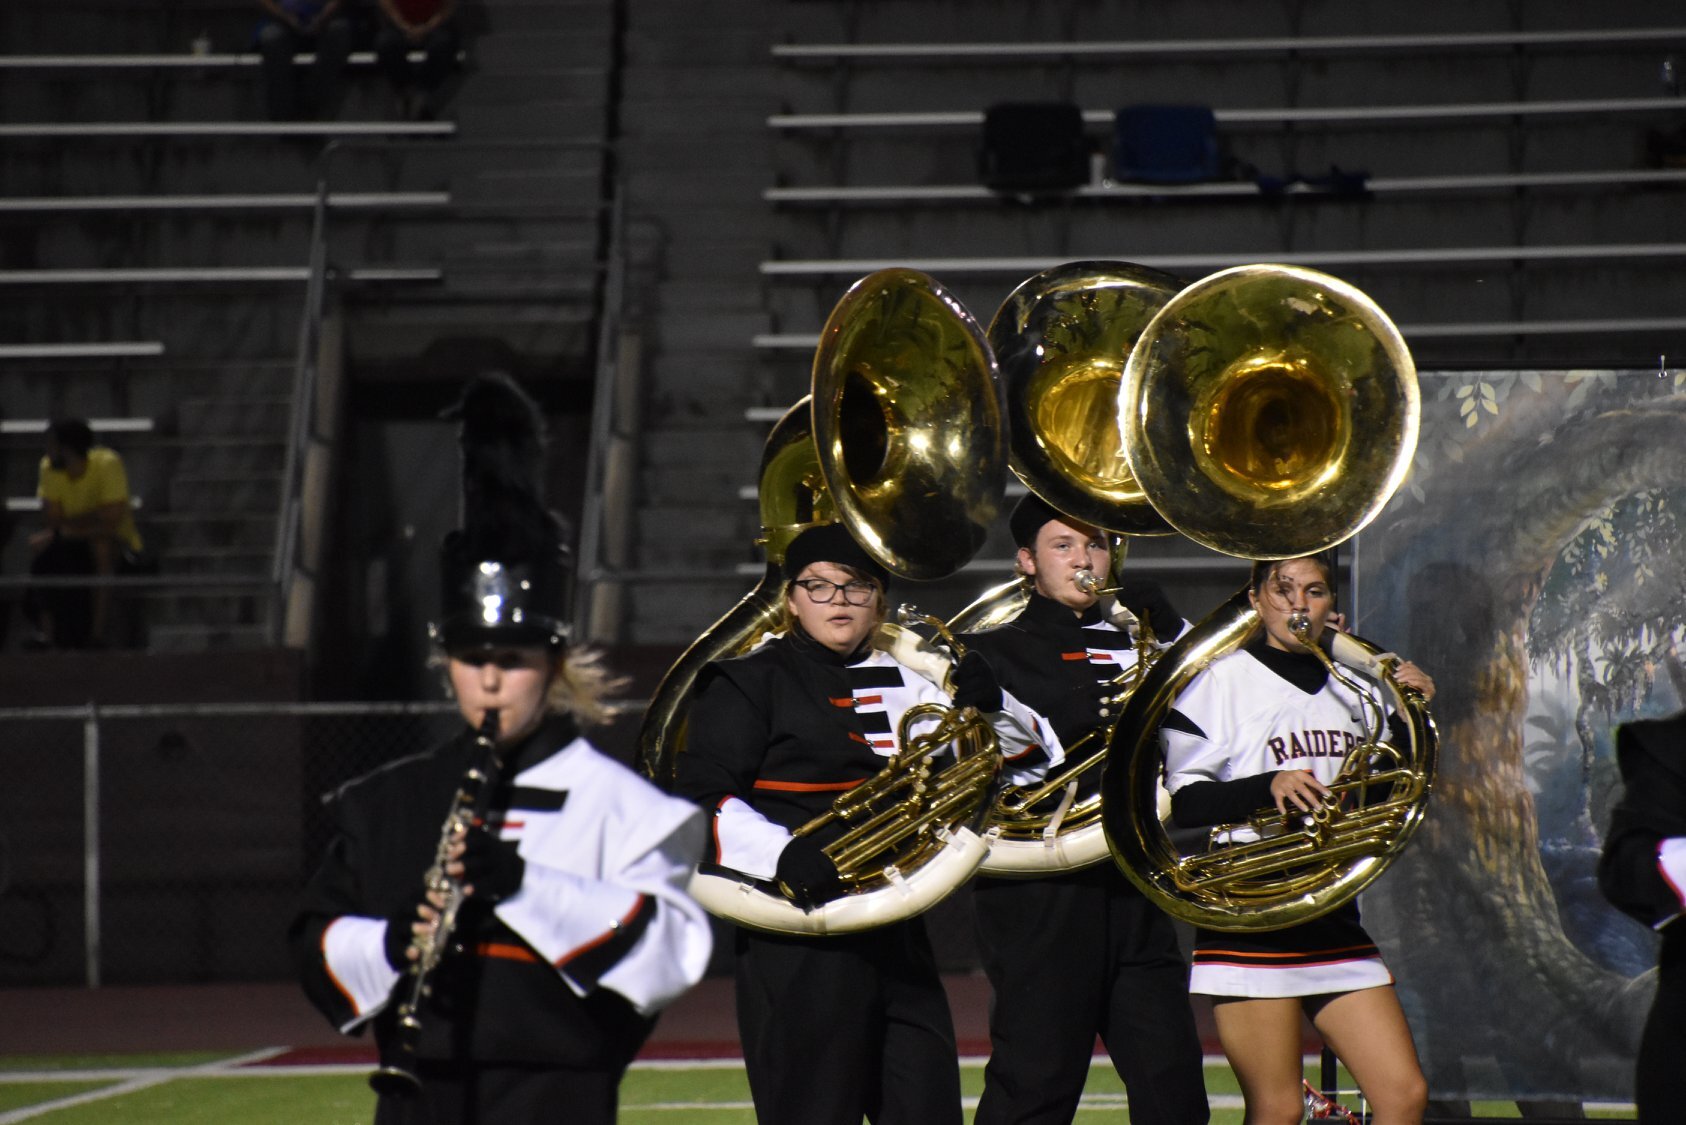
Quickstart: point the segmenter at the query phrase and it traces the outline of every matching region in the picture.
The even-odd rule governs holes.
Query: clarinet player
[[[375,1078],[377,1125],[464,1125],[476,1122],[613,1122],[621,1076],[652,1028],[656,1012],[702,976],[711,948],[707,918],[683,890],[704,844],[704,822],[693,804],[668,797],[592,746],[580,725],[602,717],[606,676],[593,654],[567,648],[566,557],[561,522],[543,508],[533,485],[541,449],[536,411],[511,381],[485,376],[470,386],[461,403],[465,527],[447,536],[442,550],[443,608],[435,634],[464,728],[454,739],[350,782],[331,798],[339,831],[304,894],[288,937],[308,997],[338,1028],[353,1035],[372,1025],[382,1061]],[[452,922],[445,907],[454,891],[462,903]],[[429,886],[429,865],[440,866],[443,882]],[[429,951],[445,950],[429,971]]]

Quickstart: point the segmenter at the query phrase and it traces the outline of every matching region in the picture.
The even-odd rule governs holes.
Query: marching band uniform
[[[1087,1076],[1098,1034],[1127,1090],[1132,1122],[1195,1125],[1208,1119],[1201,1047],[1188,998],[1186,968],[1171,920],[1145,898],[1110,860],[1084,869],[1027,879],[981,877],[972,884],[977,930],[993,997],[990,1020],[991,1054],[975,1125],[1071,1122]],[[1040,714],[1059,761],[1070,743],[1103,724],[1097,703],[1105,684],[1133,666],[1138,656],[1130,636],[1093,605],[1081,614],[1035,591],[1020,616],[1000,627],[960,638],[964,646],[985,655],[1004,687]],[[1164,607],[1151,620],[1168,640],[1185,626],[1154,586],[1148,599]],[[1033,540],[1037,527],[1023,528],[1034,501],[1014,513],[1020,544]],[[1076,799],[1091,797],[1100,785],[1098,768],[1083,776]]]
[[[1677,1119],[1686,1102],[1686,1072],[1679,1064],[1686,1055],[1686,925],[1679,920],[1686,911],[1686,712],[1667,719],[1625,723],[1617,729],[1616,752],[1626,790],[1614,813],[1599,865],[1600,888],[1612,904],[1661,933],[1657,989],[1642,1035],[1637,1062],[1636,1101],[1640,1125],[1656,1125]]]
[[[799,622],[742,657],[712,663],[702,671],[689,717],[687,749],[677,757],[674,789],[712,813],[713,829],[704,864],[792,886],[799,905],[817,904],[842,890],[828,859],[823,861],[824,877],[815,877],[804,856],[840,835],[848,826],[830,824],[809,838],[793,838],[791,831],[828,809],[837,795],[879,774],[896,751],[901,715],[916,704],[962,705],[922,675],[872,646],[870,634],[852,652],[840,653],[809,636]],[[859,1125],[863,1115],[879,1125],[958,1125],[961,1119],[957,1053],[951,1017],[923,920],[918,917],[843,936],[789,936],[737,929],[736,983],[740,1037],[760,1125]],[[794,580],[813,559],[847,564],[884,582],[885,572],[834,524],[803,532],[786,551],[785,574]],[[1032,716],[1009,697],[999,700],[992,719],[1005,755],[1023,762],[1042,758]]]
[[[1272,806],[1270,783],[1276,770],[1307,770],[1326,785],[1334,780],[1348,751],[1365,736],[1357,695],[1330,676],[1314,654],[1281,651],[1259,640],[1212,662],[1183,693],[1161,729],[1173,818],[1180,827],[1242,822],[1259,809]],[[1190,991],[1218,996],[1289,997],[1344,992],[1394,983],[1375,945],[1361,925],[1355,899],[1322,918],[1277,931],[1233,933],[1197,929]],[[1258,838],[1251,828],[1235,830],[1233,843]]]
[[[497,838],[514,844],[525,865],[521,887],[490,911],[467,909],[457,928],[466,956],[445,961],[421,1010],[422,1034],[415,1053],[440,1105],[465,1096],[471,1084],[484,1099],[507,1081],[516,1102],[481,1101],[480,1115],[449,1120],[541,1120],[563,1096],[591,1120],[612,1121],[618,1080],[653,1027],[655,1012],[702,977],[710,947],[706,917],[683,890],[703,842],[703,822],[690,804],[668,797],[596,749],[566,716],[552,716],[537,732],[505,753],[504,777],[486,820]],[[440,826],[474,750],[471,730],[438,747],[388,765],[345,786],[334,798],[340,833],[306,891],[291,937],[309,999],[342,1031],[353,1034],[372,1024],[385,1064],[394,1063],[395,988],[405,979],[386,957],[388,920],[409,903],[435,853]],[[548,1071],[549,1081],[522,1082]]]
[[[372,1025],[382,1061],[375,1121],[381,1125],[455,1125],[552,1121],[563,1105],[569,1122],[605,1125],[614,1121],[618,1083],[662,1007],[702,977],[712,946],[707,916],[685,891],[706,833],[695,807],[664,794],[581,738],[574,716],[596,717],[602,676],[587,657],[566,653],[567,553],[561,521],[543,509],[528,477],[543,447],[537,412],[511,380],[488,375],[470,384],[461,404],[466,526],[447,535],[442,551],[443,607],[438,629],[449,678],[468,728],[438,748],[394,762],[346,785],[331,799],[339,830],[304,893],[288,937],[306,995],[340,1030],[356,1035]],[[438,934],[445,897],[424,878],[436,860],[463,895],[453,931]],[[416,996],[418,954],[430,940],[444,950],[406,1028],[401,1009]],[[480,808],[458,794],[477,790],[485,796],[484,811],[460,836],[443,834],[447,819]],[[471,783],[469,766],[488,757],[479,740],[496,729],[498,767]]]
[[[1324,555],[1255,562],[1246,595],[1259,620],[1258,639],[1209,663],[1183,690],[1160,729],[1173,820],[1181,827],[1226,825],[1227,842],[1246,843],[1269,831],[1271,821],[1251,824],[1252,815],[1265,808],[1286,827],[1334,801],[1352,800],[1331,790],[1347,757],[1364,744],[1370,722],[1388,714],[1380,686],[1332,674],[1309,644],[1327,645],[1336,623],[1332,561]],[[1357,905],[1351,902],[1310,921],[1265,933],[1226,933],[1197,927],[1190,990],[1212,996],[1217,1035],[1240,1083],[1247,1117],[1279,1121],[1298,1118],[1310,1102],[1299,1060],[1303,1023],[1307,1018],[1357,1078],[1377,1122],[1422,1121],[1428,1094],[1407,1020],[1378,951],[1360,923]],[[1400,686],[1432,699],[1434,681],[1411,661],[1400,661],[1391,673]],[[1384,785],[1365,792],[1366,801],[1386,796]],[[1395,729],[1391,737],[1397,745],[1410,731]]]

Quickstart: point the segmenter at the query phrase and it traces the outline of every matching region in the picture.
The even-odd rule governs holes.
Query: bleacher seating
[[[1300,261],[1340,274],[1370,294],[1402,325],[1422,368],[1583,365],[1686,351],[1686,319],[1673,300],[1686,241],[1674,234],[1686,175],[1647,163],[1646,132],[1677,122],[1682,102],[1659,84],[1659,62],[1686,41],[1678,11],[1659,0],[1599,9],[1559,2],[1501,9],[1433,0],[1419,5],[1065,5],[1045,15],[1026,6],[811,1],[703,15],[674,0],[629,8],[629,104],[620,159],[652,229],[644,302],[662,321],[641,343],[640,406],[612,432],[632,443],[640,510],[613,569],[624,593],[623,639],[670,644],[691,640],[743,593],[740,565],[755,560],[756,517],[744,501],[766,428],[743,411],[788,402],[804,391],[820,326],[850,283],[880,265],[923,267],[986,323],[1016,283],[1050,263],[1111,257],[1200,274],[1243,261]],[[1091,174],[1067,192],[1026,201],[989,190],[977,172],[985,108],[1006,100],[1077,104],[1094,151]],[[1220,179],[1187,184],[1131,184],[1114,175],[1104,155],[1119,108],[1144,104],[1209,105],[1223,150]],[[916,591],[922,603],[957,608],[977,592],[975,580]],[[1187,588],[1190,601],[1228,596],[1199,579]],[[670,572],[689,576],[676,591],[639,579]],[[685,41],[683,69],[656,45]],[[764,50],[771,75],[743,65]]]
[[[1442,53],[1509,53],[1529,47],[1584,52],[1612,45],[1677,44],[1686,36],[1686,26],[1646,26],[1621,28],[1586,27],[1573,29],[1468,31],[1354,35],[1271,35],[1228,37],[1219,35],[1183,38],[1093,39],[1081,41],[1028,41],[996,42],[935,39],[919,42],[776,44],[770,49],[774,58],[786,62],[815,64],[922,61],[929,63],[965,63],[985,59],[997,64],[1007,61],[1158,59],[1182,55],[1209,58],[1266,54],[1270,55]]]
[[[1414,27],[1394,33],[1373,19],[1358,33],[1181,34],[1174,21],[1136,39],[1101,33],[1079,42],[991,38],[985,25],[965,39],[873,33],[899,30],[868,20],[840,41],[775,44],[769,54],[791,75],[781,111],[764,119],[778,146],[776,179],[761,194],[794,219],[758,268],[772,284],[772,330],[749,334],[757,350],[774,355],[805,347],[841,285],[890,263],[922,269],[954,285],[983,317],[1014,280],[1064,260],[1113,257],[1193,277],[1244,261],[1298,263],[1340,274],[1368,289],[1401,324],[1413,325],[1420,362],[1460,363],[1496,356],[1562,362],[1569,356],[1652,357],[1677,342],[1682,317],[1661,297],[1686,245],[1666,235],[1686,184],[1681,169],[1644,165],[1645,131],[1678,123],[1683,101],[1674,91],[1657,91],[1653,52],[1686,42],[1686,28],[1666,22],[1609,28],[1584,15],[1583,28]],[[1010,76],[1017,89],[1072,91],[1091,132],[1095,174],[1029,214],[971,172],[989,100]],[[1107,158],[1120,108],[1143,103],[1208,105],[1223,152],[1182,183],[1145,183]]]
[[[106,122],[38,123],[0,124],[0,139],[29,140],[62,140],[75,138],[142,139],[169,138],[211,138],[255,137],[266,138],[299,137],[343,138],[350,137],[447,137],[456,133],[453,122],[303,121],[274,122],[258,121],[187,121],[153,122],[110,121]]]
[[[1334,126],[1387,123],[1414,124],[1522,117],[1672,115],[1681,109],[1679,97],[1635,97],[1423,104],[1314,106],[1310,107],[1211,108],[1215,125],[1228,127],[1241,126],[1268,127],[1318,125]],[[927,111],[899,111],[828,113],[781,113],[767,116],[768,127],[787,132],[866,129],[923,130],[976,128],[984,123],[984,110]],[[1080,112],[1087,125],[1111,125],[1116,118],[1117,109],[1089,108]]]
[[[336,441],[332,410],[321,421],[298,405],[316,401],[312,373],[345,360],[378,381],[392,371],[460,379],[468,347],[523,367],[574,371],[592,347],[591,319],[602,264],[604,135],[609,23],[601,0],[491,0],[471,14],[470,73],[439,120],[405,120],[368,50],[353,53],[339,112],[319,121],[266,120],[249,0],[182,0],[162,8],[102,0],[17,0],[0,14],[0,224],[9,251],[0,268],[1,419],[131,413],[155,418],[153,430],[113,437],[147,506],[142,528],[164,569],[148,594],[154,648],[274,644],[282,616],[276,595],[300,545],[321,531],[291,522],[301,504],[320,508],[330,493],[306,493],[305,474],[319,475],[309,450]],[[39,438],[14,429],[0,436],[0,473],[22,520],[32,491]],[[4,586],[20,573],[22,536],[13,534],[4,546]],[[328,317],[329,327],[300,331],[307,305]]]
[[[66,343],[10,344],[0,345],[0,359],[9,360],[48,359],[81,359],[98,358],[119,359],[161,356],[164,352],[163,341],[112,341],[81,343]]]
[[[152,433],[155,428],[155,420],[149,417],[117,418],[91,417],[86,420],[96,436],[103,437],[110,434]],[[50,423],[46,418],[0,418],[0,435],[45,434]]]
[[[199,212],[221,210],[252,212],[271,210],[308,211],[317,205],[318,197],[315,193],[221,193],[188,195],[115,195],[0,197],[0,214],[69,212],[140,211]],[[451,203],[449,191],[407,191],[403,192],[341,192],[328,194],[322,201],[331,210],[362,210],[387,212],[400,209],[445,207]]]
[[[1606,170],[1472,175],[1392,176],[1366,177],[1363,188],[1370,194],[1453,193],[1489,193],[1529,189],[1671,186],[1686,184],[1686,169],[1610,169]],[[916,185],[885,184],[846,186],[768,187],[761,193],[768,202],[783,205],[945,205],[962,202],[999,203],[998,194],[981,185],[956,183]],[[1072,195],[1084,200],[1149,200],[1183,198],[1251,198],[1262,191],[1257,181],[1234,181],[1171,185],[1145,185],[1104,181],[1080,186]],[[1327,194],[1327,189],[1302,180],[1283,183],[1278,194],[1312,196]]]

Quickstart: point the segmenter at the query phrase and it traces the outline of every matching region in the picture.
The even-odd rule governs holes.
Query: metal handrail
[[[326,308],[327,284],[327,221],[332,199],[330,187],[335,163],[345,152],[435,147],[438,141],[387,138],[383,140],[331,141],[321,150],[313,216],[305,301],[300,323],[294,370],[293,397],[270,582],[275,600],[269,625],[274,644],[283,643],[286,611],[297,578],[305,447],[313,426],[317,384],[317,355]],[[557,151],[599,151],[608,147],[603,141],[586,138],[562,138],[541,141],[515,138],[494,141],[450,142],[453,153],[479,149],[540,148]]]
[[[295,579],[299,500],[302,484],[304,442],[312,419],[316,389],[317,354],[324,312],[326,285],[326,228],[331,164],[338,144],[330,141],[321,154],[308,258],[308,278],[300,322],[292,392],[293,399],[282,477],[275,550],[271,576],[275,593],[269,625],[272,643],[280,645],[284,638],[286,612]]]
[[[604,510],[604,486],[614,421],[615,390],[620,373],[619,331],[624,299],[625,267],[623,255],[624,213],[618,192],[611,212],[607,267],[599,329],[592,415],[589,434],[585,489],[579,539],[579,557],[573,603],[575,621],[590,607],[595,586],[602,578],[600,559]]]

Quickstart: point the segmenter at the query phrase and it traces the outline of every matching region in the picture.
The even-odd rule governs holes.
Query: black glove
[[[1158,583],[1148,579],[1136,577],[1121,579],[1116,597],[1118,602],[1146,621],[1158,640],[1168,641],[1180,631],[1183,619],[1173,606]]]
[[[1077,686],[1060,698],[1045,715],[1064,747],[1069,747],[1079,738],[1100,726],[1116,709],[1106,701],[1111,688],[1098,681],[1093,681]]]
[[[779,855],[776,871],[776,878],[793,902],[804,910],[842,895],[843,884],[836,867],[817,842],[805,837],[795,837]]]
[[[524,876],[525,862],[518,853],[516,842],[501,840],[481,824],[469,829],[464,839],[464,851],[460,859],[463,866],[462,883],[473,887],[475,899],[488,905],[496,904],[518,891]]]
[[[1003,706],[1003,696],[1001,687],[990,665],[980,653],[974,651],[966,653],[955,669],[952,675],[955,688],[952,701],[956,708],[973,707],[982,712],[999,712]]]
[[[421,920],[418,911],[419,906],[426,901],[425,890],[418,889],[416,894],[408,898],[388,915],[384,946],[385,958],[391,967],[401,972],[405,971],[412,965],[406,954],[415,937],[412,927]]]

